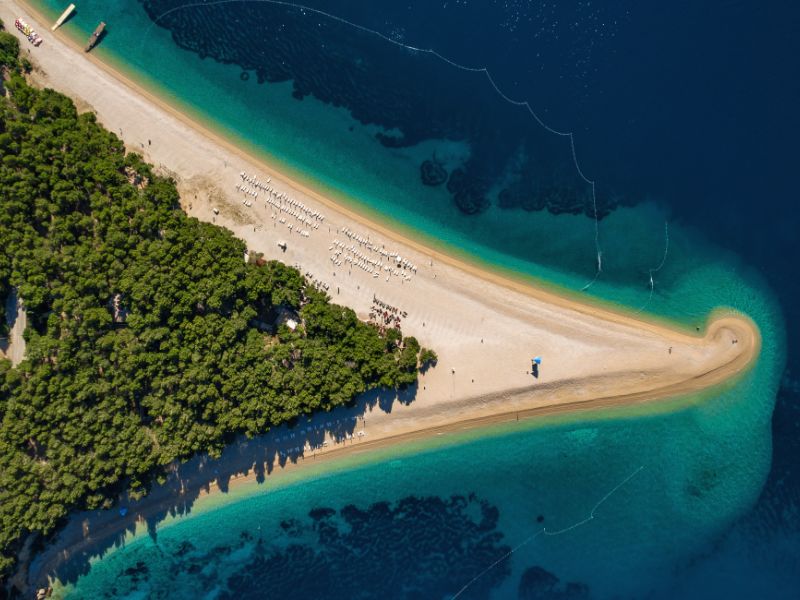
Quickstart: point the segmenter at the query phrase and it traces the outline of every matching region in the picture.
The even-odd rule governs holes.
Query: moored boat
[[[88,52],[96,45],[103,34],[106,26],[105,22],[100,22],[100,23],[89,38],[85,47],[85,52]]]

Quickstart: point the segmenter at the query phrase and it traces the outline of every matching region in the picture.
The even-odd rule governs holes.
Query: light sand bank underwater
[[[409,313],[403,330],[440,351],[440,366],[422,378],[417,397],[410,406],[395,406],[391,416],[368,413],[368,437],[347,448],[353,452],[468,425],[477,426],[530,415],[636,403],[706,389],[744,371],[761,346],[758,328],[748,319],[733,315],[713,320],[700,339],[630,314],[579,302],[499,276],[421,245],[330,201],[306,185],[281,175],[280,167],[254,159],[170,108],[97,61],[93,67],[81,56],[49,39],[47,49],[35,56],[46,72],[43,82],[74,97],[97,112],[101,121],[112,131],[136,132],[128,142],[135,150],[140,137],[154,142],[137,150],[176,173],[189,213],[225,225],[247,241],[250,248],[299,266],[327,284],[335,300],[354,307],[365,318],[372,307],[373,293]],[[409,283],[377,281],[357,270],[350,274],[331,268],[328,249],[333,239],[345,240],[340,232],[326,237],[319,230],[306,240],[286,232],[266,234],[279,228],[268,212],[242,208],[237,196],[221,189],[233,187],[241,170],[273,177],[274,187],[326,212],[326,222],[338,231],[354,230],[393,247],[422,268]],[[534,383],[525,370],[533,353],[545,356],[541,380]],[[285,255],[276,248],[276,240],[288,238],[290,247]],[[344,454],[331,443],[331,456]],[[664,368],[671,357],[679,364]],[[222,209],[217,217],[211,208]]]
[[[409,410],[415,423],[401,432],[391,427],[381,437],[503,413],[560,405],[573,408],[580,403],[614,405],[694,392],[721,382],[742,371],[760,350],[760,337],[754,322],[734,314],[711,322],[701,339],[624,313],[581,302],[502,277],[404,238],[284,175],[272,165],[253,160],[226,141],[199,126],[97,60],[87,62],[83,53],[54,42],[36,56],[45,73],[45,82],[91,105],[110,130],[132,131],[149,141],[144,154],[178,175],[189,214],[224,224],[246,240],[250,249],[298,266],[328,288],[333,298],[355,308],[362,316],[375,310],[374,298],[383,298],[406,314],[402,328],[439,352],[439,366],[422,379],[423,386]],[[273,198],[285,197],[328,216],[320,228],[302,237],[278,225],[274,199],[243,210],[237,197],[207,182],[236,181],[240,170],[270,178]],[[356,239],[371,239],[370,247],[390,247],[416,266],[412,276],[393,282],[360,263],[361,271],[331,258],[331,246],[352,242],[351,232],[360,232]],[[538,381],[530,377],[530,359],[535,354],[546,356]],[[286,252],[276,245],[285,238],[289,240]],[[215,215],[224,204],[230,208]],[[372,426],[372,440],[379,435]]]

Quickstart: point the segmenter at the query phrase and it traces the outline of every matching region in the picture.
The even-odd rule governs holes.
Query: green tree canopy
[[[225,229],[187,217],[180,209],[174,182],[156,175],[138,155],[126,154],[122,141],[99,125],[92,114],[79,114],[70,100],[57,92],[30,88],[13,60],[18,49],[6,34],[0,34],[0,59],[7,65],[5,86],[11,96],[0,100],[0,296],[17,287],[28,312],[26,359],[16,368],[0,359],[0,576],[12,566],[15,549],[26,532],[50,532],[70,510],[103,506],[125,486],[139,490],[161,466],[201,451],[218,454],[235,433],[254,435],[304,415],[346,404],[359,394],[376,386],[403,387],[416,381],[420,344],[393,331],[386,337],[309,285],[297,271],[274,261],[261,266],[243,262],[244,244]],[[281,310],[297,313],[303,324],[294,331],[280,326],[271,336],[254,325],[274,322]]]

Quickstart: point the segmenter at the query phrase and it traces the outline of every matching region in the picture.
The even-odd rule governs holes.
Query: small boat
[[[85,47],[85,52],[89,52],[99,41],[105,30],[106,25],[104,22],[100,22],[100,23],[89,38]]]

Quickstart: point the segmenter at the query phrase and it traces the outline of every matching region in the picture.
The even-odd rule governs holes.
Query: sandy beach
[[[61,36],[49,36],[45,43],[29,55],[37,68],[31,79],[39,85],[52,87],[72,97],[81,108],[94,111],[107,129],[121,134],[129,148],[176,176],[185,210],[193,216],[228,228],[247,243],[248,249],[295,266],[326,287],[334,302],[353,308],[365,320],[376,309],[375,298],[397,309],[404,335],[412,335],[439,354],[439,364],[420,378],[420,387],[412,404],[397,407],[389,417],[378,412],[370,421],[370,440],[491,415],[560,406],[566,409],[627,403],[694,392],[721,382],[744,370],[757,353],[760,341],[756,326],[746,317],[731,315],[713,320],[698,337],[666,326],[574,300],[503,277],[426,248],[360,216],[281,174],[275,167],[250,158],[229,143],[181,115]],[[382,255],[355,241],[355,236],[398,255],[415,266],[416,270],[403,269],[403,276],[370,273],[342,259],[362,255],[378,260]],[[314,230],[287,211],[298,212],[282,199],[283,211],[265,201],[281,195],[325,216]],[[24,13],[39,31],[50,30],[34,13],[14,1],[3,4],[0,14],[6,23]],[[258,190],[240,176],[242,172],[268,183],[274,193],[260,190],[258,198],[236,191],[236,185]],[[543,358],[538,379],[530,374],[532,356]],[[333,263],[332,257],[342,244],[345,249]],[[286,242],[285,252],[277,243]]]
[[[92,110],[104,126],[121,137],[128,147],[176,178],[184,209],[192,216],[224,226],[246,242],[249,250],[294,266],[327,289],[334,302],[352,307],[363,320],[384,319],[383,312],[400,319],[401,330],[437,352],[439,365],[422,375],[412,403],[395,402],[388,413],[375,404],[343,438],[329,431],[313,455],[319,458],[363,451],[437,433],[546,414],[629,405],[698,392],[731,379],[746,370],[759,354],[760,336],[757,327],[746,317],[727,313],[711,320],[697,336],[631,315],[565,297],[499,275],[428,248],[358,214],[285,175],[273,165],[254,159],[217,135],[187,118],[68,40],[62,31],[51,35],[49,24],[17,0],[0,5],[0,16],[13,34],[13,19],[22,14],[46,39],[38,49],[20,44],[36,68],[30,79],[37,85],[51,87],[73,98],[81,111]],[[538,379],[531,375],[531,357],[543,357]],[[62,549],[80,541],[61,538],[57,541]],[[146,514],[148,500],[136,507],[142,517]]]

